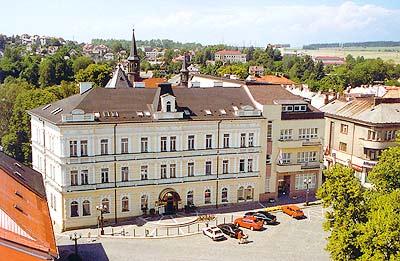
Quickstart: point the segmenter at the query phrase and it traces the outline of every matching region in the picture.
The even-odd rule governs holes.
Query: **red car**
[[[290,216],[294,218],[303,218],[304,216],[304,212],[298,207],[294,205],[287,205],[282,207],[282,212],[285,213]]]
[[[235,225],[238,226],[252,230],[261,230],[263,227],[263,220],[261,220],[253,216],[246,216],[242,218],[237,218],[234,222]]]

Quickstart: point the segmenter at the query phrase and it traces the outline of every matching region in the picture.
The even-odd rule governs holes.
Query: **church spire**
[[[140,59],[138,55],[135,37],[135,33],[133,28],[132,33],[132,39],[131,46],[130,55],[128,58],[128,78],[131,83],[138,82],[141,80],[140,77]]]
[[[182,67],[180,71],[181,75],[181,85],[184,86],[188,87],[189,76],[189,72],[187,68],[187,63],[189,59],[189,56],[185,53],[183,58]]]

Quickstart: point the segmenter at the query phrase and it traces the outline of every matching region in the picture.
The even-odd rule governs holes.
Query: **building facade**
[[[240,51],[230,50],[223,50],[215,53],[215,61],[221,61],[225,63],[225,62],[236,63],[245,63],[246,61],[246,54],[242,54]]]
[[[347,166],[352,167],[363,185],[370,186],[368,178],[368,173],[376,164],[383,150],[389,147],[397,145],[395,141],[397,132],[400,128],[400,99],[396,98],[363,97],[357,98],[347,97],[349,98],[335,100],[322,107],[321,110],[325,112],[326,117],[325,148],[325,157],[327,166],[337,163]]]
[[[56,202],[57,207],[50,210],[57,229],[64,230],[97,224],[98,213],[95,206],[104,206],[107,210],[104,217],[111,222],[140,215],[152,209],[161,213],[172,212],[181,209],[186,205],[207,206],[217,206],[225,204],[258,200],[263,188],[264,176],[260,174],[264,172],[265,144],[261,141],[266,125],[260,111],[254,108],[250,99],[242,88],[227,88],[223,90],[215,88],[189,88],[179,87],[173,88],[167,84],[157,89],[133,88],[96,88],[40,108],[30,111],[32,126],[32,144],[33,166],[44,175],[46,191]]]
[[[293,95],[280,85],[257,85],[253,86],[246,86],[246,89],[256,105],[257,108],[263,111],[263,116],[267,119],[266,138],[264,141],[267,145],[266,150],[266,167],[265,192],[260,199],[265,200],[272,198],[305,196],[308,188],[312,194],[322,185],[323,153],[322,148],[324,137],[324,130],[325,126],[324,117],[324,113],[315,108],[298,96]]]

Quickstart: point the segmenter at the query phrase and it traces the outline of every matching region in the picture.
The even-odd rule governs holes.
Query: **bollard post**
[[[177,228],[178,232],[178,236],[180,234],[180,230],[178,226]]]
[[[167,236],[169,236],[169,228],[167,226]]]
[[[199,228],[199,224],[200,226],[199,222],[197,227],[198,229],[198,233],[200,231]]]
[[[190,225],[188,225],[188,235],[190,232]]]
[[[156,228],[155,231],[155,235],[157,238],[158,234],[158,228]]]
[[[135,237],[136,236],[135,227],[133,230],[133,236]]]
[[[114,236],[114,228],[111,228],[111,235]]]
[[[225,221],[225,217],[224,215],[224,219],[223,223],[225,224],[226,222]]]

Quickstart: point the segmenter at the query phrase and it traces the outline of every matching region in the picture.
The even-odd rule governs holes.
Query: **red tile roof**
[[[239,55],[243,54],[239,51],[235,50],[222,50],[217,52],[214,54],[223,55]]]
[[[269,84],[279,84],[290,85],[295,84],[295,82],[285,77],[281,76],[269,75],[264,75],[266,76],[257,77],[255,78],[257,82],[261,82]]]
[[[34,183],[41,183],[43,187],[42,175],[39,173],[29,168],[0,152],[0,190],[0,218],[2,222],[0,222],[0,241],[5,240],[11,244],[15,244],[29,250],[28,252],[36,253],[39,252],[43,255],[57,257],[57,251],[54,234],[46,198],[40,191],[35,190],[25,177],[29,177],[36,180]],[[14,255],[19,256],[19,248],[10,248],[8,252],[3,254],[11,255],[11,252],[15,251]],[[10,165],[16,166],[17,171],[11,172]],[[4,251],[0,251],[0,260],[5,260],[2,256]]]
[[[145,88],[158,88],[158,84],[167,82],[167,79],[163,78],[150,78],[143,80],[143,81],[145,85]]]

